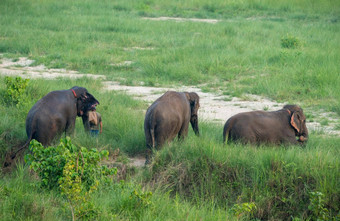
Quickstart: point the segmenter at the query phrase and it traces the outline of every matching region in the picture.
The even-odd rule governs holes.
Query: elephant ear
[[[199,106],[199,96],[194,92],[189,92],[191,93],[186,93],[186,95],[188,99],[190,104],[191,110],[192,113],[197,114],[197,113]]]
[[[297,112],[293,112],[292,116],[291,117],[290,123],[295,130],[299,133],[300,131],[300,129],[299,129],[301,125],[299,124],[301,124],[299,118],[299,116]]]

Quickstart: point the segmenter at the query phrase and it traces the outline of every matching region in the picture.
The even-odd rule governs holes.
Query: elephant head
[[[71,90],[76,98],[77,100],[77,114],[79,117],[99,104],[99,101],[95,99],[93,95],[88,92],[86,88],[80,87],[74,86],[76,87],[71,88]]]
[[[194,131],[197,136],[199,136],[198,118],[198,110],[200,106],[199,101],[199,97],[197,93],[193,92],[187,93],[189,92],[185,92],[186,96],[187,97],[190,104],[191,113],[190,122]]]
[[[299,142],[304,142],[308,140],[308,130],[306,126],[306,118],[303,112],[302,108],[296,105],[285,105],[284,108],[285,109],[290,113],[290,125],[294,128],[296,136],[300,137],[299,138]]]

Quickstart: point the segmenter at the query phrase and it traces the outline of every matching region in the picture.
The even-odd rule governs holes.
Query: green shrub
[[[244,217],[244,216],[248,218],[251,216],[253,216],[256,209],[257,208],[254,202],[249,203],[235,204],[232,208],[232,210],[235,216],[238,218]]]
[[[108,151],[105,150],[100,152],[95,149],[89,150],[83,147],[78,148],[78,147],[72,144],[70,138],[61,139],[60,144],[56,147],[43,147],[40,143],[35,140],[31,140],[30,149],[33,155],[26,155],[26,160],[32,169],[37,172],[41,180],[40,186],[51,189],[56,187],[67,200],[72,213],[72,219],[82,218],[91,219],[95,218],[99,212],[90,200],[92,193],[97,190],[99,184],[103,181],[107,181],[108,175],[112,175],[117,172],[117,168],[110,169],[105,166],[100,166],[99,161],[103,158],[108,156]]]
[[[324,194],[320,192],[310,192],[310,203],[308,207],[308,208],[313,214],[314,219],[320,221],[326,220],[330,220],[331,218],[328,210],[325,206]]]
[[[301,41],[296,37],[290,35],[286,35],[286,36],[281,38],[281,46],[284,48],[293,49],[297,48],[301,46]]]
[[[13,105],[20,105],[25,102],[25,99],[27,99],[24,94],[29,81],[29,79],[23,79],[20,77],[14,77],[16,78],[9,77],[5,77],[5,78],[6,89],[4,98],[5,99],[5,103]]]

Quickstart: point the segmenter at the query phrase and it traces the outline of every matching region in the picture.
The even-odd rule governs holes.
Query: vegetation
[[[25,117],[35,102],[52,90],[66,89],[76,85],[86,87],[100,102],[97,110],[103,117],[103,132],[98,139],[86,135],[80,118],[77,119],[75,134],[59,146],[43,148],[37,143],[31,144],[31,152],[27,150],[27,163],[22,161],[7,175],[3,169],[0,175],[0,220],[67,220],[72,219],[125,220],[339,220],[340,183],[339,137],[318,133],[312,131],[306,147],[245,146],[238,144],[222,146],[222,126],[208,122],[200,122],[201,137],[197,138],[190,130],[188,139],[182,142],[175,142],[156,152],[152,164],[145,168],[133,168],[125,164],[129,157],[146,153],[143,123],[146,104],[121,93],[103,90],[100,80],[80,79],[66,79],[50,80],[34,79],[26,80],[0,77],[0,164],[8,151],[25,143]],[[211,1],[148,1],[124,0],[113,1],[76,0],[72,1],[2,0],[0,4],[0,50],[1,56],[15,59],[25,55],[36,61],[33,65],[43,64],[51,68],[64,68],[92,74],[104,74],[110,80],[118,80],[126,84],[163,85],[201,85],[206,89],[236,96],[250,93],[262,95],[281,101],[295,103],[318,110],[323,109],[340,114],[340,66],[339,25],[340,3],[334,0],[308,1],[279,0]],[[97,163],[107,153],[117,161],[108,167],[117,167],[117,175],[105,176],[105,181],[94,174],[100,170]],[[211,18],[221,20],[214,24],[199,22],[152,21],[144,17],[170,16],[188,18]],[[86,154],[93,162],[92,166],[83,164],[78,160]],[[131,65],[119,65],[125,61],[132,61]],[[62,158],[62,167],[54,166]],[[80,173],[80,167],[84,167],[84,174]],[[307,110],[307,116],[315,116]]]
[[[338,41],[340,37],[339,26],[340,3],[336,0],[307,1],[279,0],[246,1],[216,0],[207,2],[202,0],[188,1],[149,1],[123,0],[113,1],[76,0],[71,2],[50,0],[44,1],[3,0],[0,4],[0,52],[9,57],[28,56],[36,61],[33,65],[43,64],[55,68],[65,68],[93,74],[104,74],[110,79],[118,80],[128,84],[164,85],[183,84],[187,85],[208,84],[208,88],[239,96],[244,93],[264,95],[279,101],[300,102],[307,106],[320,107],[340,114],[340,94],[340,72],[340,47]],[[199,22],[151,21],[143,17],[167,16],[221,19],[217,24]],[[120,65],[125,61],[131,61],[132,65]]]

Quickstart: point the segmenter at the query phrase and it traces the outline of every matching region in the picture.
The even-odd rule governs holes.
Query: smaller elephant
[[[229,141],[239,141],[243,143],[258,144],[264,143],[267,144],[276,144],[274,145],[284,144],[303,145],[308,139],[308,130],[306,126],[306,118],[301,107],[294,105],[285,105],[281,110],[269,112],[261,111],[255,111],[236,114],[227,120],[224,127],[223,134],[223,140],[224,144],[227,138],[229,143]],[[297,140],[296,137],[300,137]]]
[[[179,139],[184,139],[188,133],[189,121],[196,135],[199,135],[198,119],[199,97],[195,92],[187,93],[189,92],[182,92],[168,91],[156,100],[147,110],[144,123],[144,129],[146,140],[146,144],[149,149],[149,151],[154,148],[158,148],[162,146],[167,142],[172,141],[177,135]],[[147,164],[148,162],[148,153],[147,155]]]

